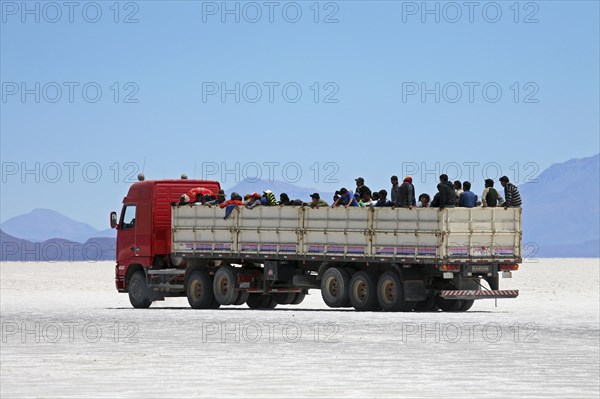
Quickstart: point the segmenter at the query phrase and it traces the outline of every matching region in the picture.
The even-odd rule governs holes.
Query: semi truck
[[[500,276],[509,279],[522,261],[522,213],[520,208],[407,208],[276,206],[261,206],[251,209],[237,205],[226,218],[226,210],[219,206],[179,205],[180,196],[195,187],[204,187],[216,192],[221,188],[218,181],[182,179],[146,180],[133,183],[124,199],[120,215],[113,211],[110,216],[111,226],[117,230],[115,281],[118,292],[128,293],[131,305],[136,308],[147,308],[166,297],[186,297],[193,309],[216,309],[221,306],[246,304],[250,309],[272,309],[279,305],[299,305],[311,290],[320,290],[323,301],[330,308],[352,307],[358,311],[436,311],[465,312],[479,299],[517,298],[519,290],[499,290]]]

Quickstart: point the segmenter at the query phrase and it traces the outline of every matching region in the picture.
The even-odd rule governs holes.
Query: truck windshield
[[[122,223],[121,227],[122,229],[126,229],[134,227],[135,223],[136,211],[136,205],[127,205],[124,210],[123,213]]]

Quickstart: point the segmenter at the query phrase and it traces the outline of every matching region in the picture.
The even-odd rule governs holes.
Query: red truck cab
[[[121,292],[127,292],[129,278],[135,271],[144,269],[161,262],[166,265],[170,262],[171,244],[171,202],[178,202],[181,196],[193,188],[204,187],[216,193],[221,189],[219,182],[207,180],[191,180],[183,178],[166,180],[145,180],[134,183],[130,188],[127,195],[123,200],[123,205],[119,218],[115,212],[111,212],[111,226],[117,229],[115,282],[117,290]]]

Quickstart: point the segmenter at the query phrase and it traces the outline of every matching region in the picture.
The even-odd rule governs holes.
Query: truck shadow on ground
[[[429,314],[434,313],[465,314],[488,314],[511,313],[508,311],[478,311],[458,312],[444,312],[440,311],[430,312],[392,312],[374,311],[358,312],[352,308],[340,309],[319,309],[297,308],[260,309],[240,308],[199,309],[194,309],[187,307],[153,307],[146,309],[137,309],[130,307],[110,307],[105,310],[136,310],[149,311],[172,310],[183,310],[193,312],[219,311],[232,312],[230,311],[257,312],[336,312],[359,313],[378,313],[401,314]]]

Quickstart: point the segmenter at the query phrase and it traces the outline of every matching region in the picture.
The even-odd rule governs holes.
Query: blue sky
[[[21,2],[1,2],[0,36],[2,97],[0,101],[1,156],[2,160],[1,221],[38,207],[51,208],[100,228],[106,228],[109,210],[118,209],[129,184],[126,177],[144,168],[147,178],[177,177],[182,172],[201,178],[204,171],[240,168],[234,174],[203,176],[221,179],[224,187],[232,187],[239,178],[256,176],[256,164],[263,179],[269,176],[326,191],[353,186],[355,176],[364,176],[371,188],[389,188],[389,175],[414,171],[417,192],[434,192],[437,172],[448,171],[451,178],[474,179],[474,191],[481,192],[483,178],[499,170],[521,184],[553,163],[599,152],[599,7],[596,1],[488,2],[475,2],[471,10],[461,2],[426,2],[431,13],[424,12],[423,2],[379,1],[298,2],[272,2],[272,23],[265,2],[225,2],[231,11],[238,7],[239,14],[223,13],[223,2],[177,1],[99,2],[76,2],[71,10],[59,3],[27,2],[29,14]]]

